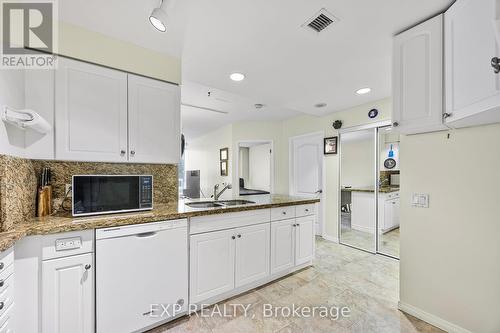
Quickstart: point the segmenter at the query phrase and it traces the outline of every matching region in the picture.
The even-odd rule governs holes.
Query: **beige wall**
[[[134,44],[111,38],[99,33],[90,31],[80,27],[64,22],[59,22],[59,54],[123,70],[179,84],[181,83],[181,59],[143,48]]]
[[[449,140],[446,132],[401,137],[401,241],[400,298],[403,306],[407,305],[476,333],[495,333],[500,331],[500,149],[500,124],[452,131]],[[413,192],[430,194],[430,205],[428,209],[410,207],[411,196]]]

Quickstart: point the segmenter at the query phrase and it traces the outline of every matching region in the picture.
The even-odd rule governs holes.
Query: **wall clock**
[[[396,166],[396,162],[395,159],[391,158],[387,158],[384,162],[384,167],[388,169],[392,169]]]

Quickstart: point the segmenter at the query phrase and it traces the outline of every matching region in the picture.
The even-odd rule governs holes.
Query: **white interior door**
[[[323,143],[324,133],[315,133],[313,134],[291,138],[290,143],[290,195],[304,197],[320,197],[321,201],[318,207],[317,217],[315,228],[316,235],[321,235],[323,230],[323,201],[324,197],[323,188]]]

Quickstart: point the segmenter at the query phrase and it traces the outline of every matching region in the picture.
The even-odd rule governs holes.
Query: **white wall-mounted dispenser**
[[[21,110],[16,110],[11,108],[5,105],[1,113],[1,119],[5,122],[13,125],[21,129],[31,129],[42,134],[45,134],[51,131],[52,127],[45,119],[36,112],[32,110],[27,109]]]

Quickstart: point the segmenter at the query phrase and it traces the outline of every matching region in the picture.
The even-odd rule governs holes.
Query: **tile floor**
[[[399,288],[399,265],[398,261],[380,256],[373,255],[341,245],[317,239],[316,259],[313,266],[274,282],[224,302],[222,304],[249,304],[250,308],[246,317],[241,309],[229,318],[214,317],[202,318],[195,314],[151,331],[150,333],[178,332],[217,333],[296,332],[316,333],[325,332],[357,332],[361,333],[422,332],[430,333],[443,331],[413,317],[400,312],[397,308]],[[280,316],[276,318],[263,318],[263,309],[265,303],[275,306],[289,306],[293,304],[300,306],[326,306],[349,307],[351,316],[332,320],[328,318],[293,318]]]
[[[342,213],[342,224],[341,233],[342,243],[374,252],[375,250],[375,234],[352,229],[351,230],[350,213]],[[379,248],[379,252],[395,257],[399,258],[399,241],[400,237],[399,228],[380,235],[379,239],[380,241]]]

